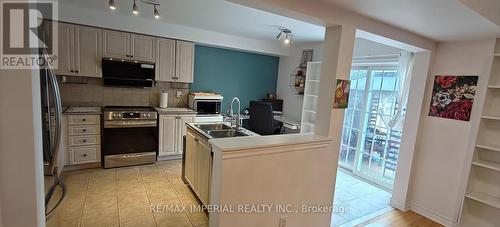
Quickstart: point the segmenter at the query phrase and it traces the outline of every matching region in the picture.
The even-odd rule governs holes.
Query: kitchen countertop
[[[63,114],[77,115],[86,114],[102,114],[102,110],[101,107],[63,107]]]
[[[202,124],[214,124],[210,122],[204,122],[202,123],[187,123],[187,126],[192,129],[196,131],[198,133],[209,140],[216,139],[220,139],[218,138],[213,138],[207,134],[202,130],[195,125]],[[242,127],[239,130],[242,132],[247,134],[249,136],[243,136],[241,137],[246,137],[261,136],[258,134],[253,132]],[[227,126],[231,126],[229,123],[225,122],[218,122],[216,123],[221,123],[227,125]],[[236,138],[234,137],[227,137],[230,138]]]
[[[176,114],[183,115],[181,114],[192,115],[197,113],[197,112],[191,109],[187,108],[166,108],[154,107],[154,108],[158,113],[160,115],[165,115]]]

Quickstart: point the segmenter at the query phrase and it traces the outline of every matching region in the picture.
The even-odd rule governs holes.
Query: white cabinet
[[[125,32],[113,31],[109,30],[105,30],[103,33],[103,56],[105,57],[131,59],[143,61],[154,62],[155,60],[155,51],[156,47],[155,41],[155,37],[133,34]]]
[[[184,115],[160,115],[159,136],[159,156],[163,156],[174,155],[182,154],[183,148],[183,137],[186,133],[186,123],[194,122],[194,116],[192,115],[182,116]]]
[[[68,153],[69,165],[100,162],[101,155],[100,136],[100,115],[67,115],[67,139],[66,143],[68,147]]]
[[[191,83],[193,82],[194,64],[194,49],[195,45],[191,42],[181,41],[177,41],[169,39],[158,38],[156,42],[157,55],[156,56],[156,80],[161,81]]]
[[[121,32],[108,30],[103,30],[103,57],[120,58],[126,58],[130,57],[129,50],[130,38],[130,34],[125,32]]]
[[[102,77],[101,68],[101,30],[96,28],[63,23],[59,23],[58,32],[58,47],[59,51],[58,62],[58,67],[56,70],[56,74],[60,75],[73,76]]]
[[[192,83],[194,76],[194,50],[195,46],[193,42],[180,41],[176,41],[176,66],[175,68],[176,82]]]
[[[210,202],[210,190],[212,171],[212,166],[213,158],[212,154],[211,147],[208,142],[208,140],[200,136],[195,132],[188,128],[186,135],[186,149],[185,166],[186,180],[197,196],[204,205],[208,205]]]
[[[156,41],[157,54],[156,59],[156,80],[160,81],[164,81],[175,82],[176,80],[175,69],[175,65],[176,55],[175,57],[176,42],[175,40],[159,38]]]

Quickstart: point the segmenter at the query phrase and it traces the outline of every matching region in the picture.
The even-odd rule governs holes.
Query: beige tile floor
[[[71,227],[75,226],[108,227],[126,226],[135,227],[151,227],[155,226],[164,227],[199,227],[208,226],[208,217],[206,212],[198,211],[191,211],[190,208],[200,204],[193,193],[181,180],[181,161],[176,160],[161,162],[153,165],[107,169],[95,169],[74,171],[62,173],[67,190],[67,194],[63,202],[47,220],[47,227]],[[164,212],[151,210],[151,205],[174,205],[185,206],[189,209],[183,211]]]

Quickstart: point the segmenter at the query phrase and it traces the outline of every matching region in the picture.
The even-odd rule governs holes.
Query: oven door
[[[221,114],[221,100],[195,100],[194,102],[195,110],[198,114],[199,115],[217,115]]]
[[[108,168],[126,166],[145,164],[156,163],[158,152],[158,129],[156,120],[152,120],[145,124],[145,121],[115,121],[105,121],[103,130],[102,147],[104,164],[104,168]]]

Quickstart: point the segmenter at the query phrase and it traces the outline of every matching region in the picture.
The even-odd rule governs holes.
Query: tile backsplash
[[[188,107],[188,100],[189,84],[181,83],[157,82],[157,86],[149,88],[112,87],[104,86],[101,78],[88,78],[82,83],[59,82],[63,107],[64,106],[159,106],[160,92],[168,92],[168,107]],[[176,96],[177,91],[182,91],[182,97],[178,98]]]

